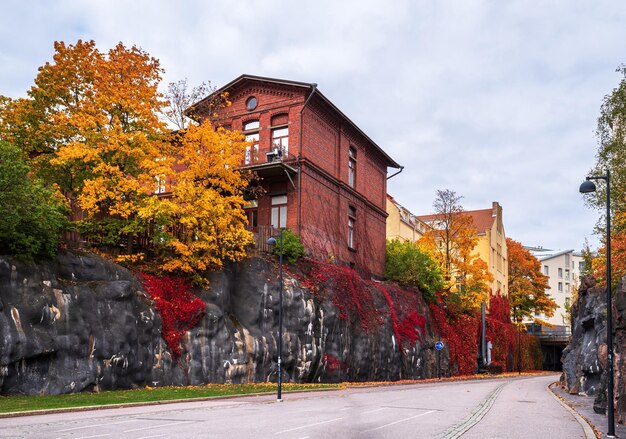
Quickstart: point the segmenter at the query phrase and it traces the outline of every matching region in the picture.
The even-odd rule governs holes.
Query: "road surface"
[[[231,399],[44,415],[0,419],[0,437],[5,438],[128,438],[297,438],[302,439],[329,438],[520,438],[587,439],[582,424],[548,391],[547,386],[559,378],[555,375],[538,377],[476,380],[376,387],[308,393],[283,394],[284,402],[275,402],[275,395],[254,396]]]

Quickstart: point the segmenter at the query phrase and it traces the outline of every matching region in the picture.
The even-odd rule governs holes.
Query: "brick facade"
[[[256,171],[265,194],[259,197],[249,209],[255,211],[257,227],[276,226],[285,209],[280,210],[275,203],[282,202],[286,195],[286,227],[299,234],[306,249],[313,257],[348,264],[377,276],[383,276],[385,263],[386,191],[387,167],[401,168],[390,157],[311,84],[243,75],[220,89],[216,93],[228,92],[231,105],[220,111],[216,123],[258,138],[258,153],[252,149],[242,165]],[[202,118],[203,100],[192,107],[197,118]],[[283,135],[282,139],[275,141],[288,147],[277,148],[272,138]],[[256,106],[247,106],[251,97],[256,98]],[[350,165],[354,171],[352,187],[350,183]],[[249,121],[254,129],[243,131]],[[349,246],[350,231],[352,229],[352,246]],[[279,148],[282,154],[275,156]]]

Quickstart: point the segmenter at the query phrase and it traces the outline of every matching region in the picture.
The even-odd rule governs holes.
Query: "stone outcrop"
[[[606,288],[596,286],[591,276],[582,280],[577,300],[572,307],[572,337],[570,343],[563,352],[562,360],[563,366],[562,385],[569,393],[595,396],[594,409],[597,413],[606,413],[607,405],[606,371],[607,359],[607,329]],[[614,393],[615,419],[623,424],[626,420],[626,276],[620,282],[612,297],[614,361]]]
[[[102,390],[167,385],[199,385],[207,383],[230,383],[275,381],[277,372],[278,292],[277,263],[255,257],[213,274],[209,288],[197,293],[205,303],[205,316],[184,338],[181,358],[175,362],[161,337],[161,319],[137,279],[126,269],[93,255],[64,252],[54,261],[27,264],[0,258],[0,394],[56,394],[86,390]],[[429,326],[414,345],[400,351],[391,323],[386,322],[374,331],[363,332],[358,324],[347,322],[330,301],[320,300],[286,272],[284,286],[284,325],[283,348],[284,381],[309,382],[389,380],[436,377],[436,356]],[[447,370],[449,357],[444,349],[442,369]],[[387,305],[382,298],[376,307],[384,311]],[[422,303],[420,313],[428,315],[428,307]]]

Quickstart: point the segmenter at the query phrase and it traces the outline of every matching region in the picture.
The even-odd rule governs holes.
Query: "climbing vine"
[[[193,328],[205,314],[205,305],[203,301],[196,297],[190,292],[191,286],[188,281],[182,278],[166,276],[158,277],[141,272],[139,276],[145,290],[155,302],[155,307],[162,319],[162,337],[168,346],[175,361],[181,356],[181,341],[187,331]]]
[[[371,333],[384,325],[386,321],[390,322],[400,349],[406,349],[414,345],[424,331],[426,319],[419,311],[419,291],[406,291],[396,286],[383,284],[362,278],[356,271],[345,266],[308,259],[304,261],[306,275],[302,279],[304,286],[310,289],[318,297],[329,300],[339,309],[339,317],[353,324],[359,324],[364,331]],[[383,296],[387,304],[386,310],[381,305]]]

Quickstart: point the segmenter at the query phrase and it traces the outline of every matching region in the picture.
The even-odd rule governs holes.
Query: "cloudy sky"
[[[288,1],[284,0],[109,1],[69,0],[45,1],[4,0],[0,20],[0,95],[24,97],[40,66],[52,58],[54,40],[73,43],[80,39],[94,39],[102,52],[121,41],[128,46],[136,45],[160,60],[165,72],[164,84],[187,77],[192,85],[208,80],[219,87],[243,73],[318,83],[320,90],[406,169],[389,181],[389,193],[415,214],[431,213],[436,189],[451,189],[464,196],[462,203],[467,210],[489,208],[494,200],[503,205],[506,234],[526,245],[540,245],[546,248],[580,249],[586,236],[593,245],[598,240],[591,235],[598,213],[585,208],[577,189],[593,164],[597,143],[594,131],[602,100],[621,80],[615,69],[626,60],[626,1],[599,1],[357,0]]]

